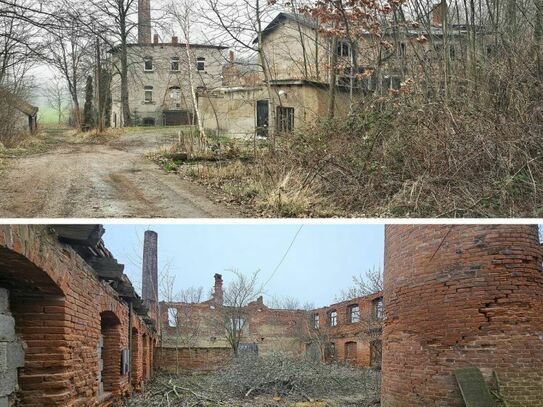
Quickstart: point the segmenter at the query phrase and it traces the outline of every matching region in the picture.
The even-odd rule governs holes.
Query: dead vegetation
[[[535,101],[542,96],[539,88],[513,92],[506,108],[500,105],[504,102],[485,98],[478,99],[450,98],[446,104],[434,99],[423,100],[409,95],[369,98],[349,118],[323,121],[277,138],[276,150],[272,151],[266,146],[254,149],[252,145],[240,143],[207,153],[206,157],[175,161],[163,155],[158,158],[167,170],[174,171],[225,193],[229,200],[246,207],[261,216],[300,217],[317,216],[436,217],[540,217],[543,212],[543,138],[543,112]]]
[[[288,357],[280,354],[275,354],[265,357],[250,355],[239,356],[236,361],[224,369],[215,373],[204,375],[183,376],[157,375],[152,381],[144,394],[134,398],[126,403],[126,407],[153,406],[245,406],[250,407],[307,405],[310,406],[346,407],[353,406],[370,406],[378,404],[380,391],[379,387],[380,373],[370,369],[351,368],[335,365],[326,365]]]

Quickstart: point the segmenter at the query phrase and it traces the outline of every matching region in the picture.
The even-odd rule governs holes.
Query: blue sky
[[[249,274],[259,269],[262,283],[268,280],[288,248],[300,225],[290,224],[273,225],[267,224],[254,225],[210,224],[179,224],[175,225],[105,225],[106,231],[104,239],[107,246],[120,263],[125,264],[125,271],[138,291],[141,284],[141,256],[144,230],[149,229],[158,232],[158,254],[159,270],[169,269],[176,279],[175,289],[203,286],[206,295],[213,285],[213,275],[221,272],[226,285],[232,277],[227,270],[235,268],[244,273]],[[265,288],[265,297],[296,297],[302,303],[309,302],[317,306],[323,306],[334,302],[334,296],[351,285],[352,276],[373,267],[383,267],[384,229],[383,225],[320,225],[304,224],[285,259]]]

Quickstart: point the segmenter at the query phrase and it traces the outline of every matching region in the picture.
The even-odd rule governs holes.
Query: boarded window
[[[144,60],[144,70],[147,71],[153,71],[154,67],[153,66],[153,58],[151,57],[145,57]]]
[[[334,327],[337,326],[337,311],[335,310],[331,310],[328,314],[328,319],[329,325],[330,327]]]
[[[278,106],[277,109],[277,130],[284,133],[291,132],[294,128],[294,112],[295,114],[294,108],[290,107],[286,107]]]
[[[177,327],[177,323],[178,311],[176,308],[168,308],[168,326],[171,327]]]
[[[179,57],[173,57],[171,60],[171,71],[179,71],[180,69],[179,61]]]
[[[200,71],[205,71],[205,58],[203,57],[198,57],[197,60],[197,70]]]
[[[347,309],[347,318],[349,323],[358,323],[360,320],[360,309],[358,304],[352,304],[354,305],[350,305]]]

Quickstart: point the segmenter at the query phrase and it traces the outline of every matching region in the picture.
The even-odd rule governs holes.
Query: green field
[[[43,106],[39,106],[38,117],[38,123],[43,124],[56,124],[58,123],[58,119],[57,112],[53,109],[50,107],[46,105],[41,105]]]

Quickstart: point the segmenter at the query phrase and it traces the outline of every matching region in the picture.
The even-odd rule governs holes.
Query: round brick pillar
[[[493,370],[497,373],[501,386],[501,392],[510,407],[543,406],[543,274],[541,270],[542,259],[537,227],[525,225],[387,225],[385,233],[385,254],[384,295],[386,318],[383,334],[382,388],[382,407],[430,406],[463,407],[464,403],[454,376],[455,369],[478,366],[490,388],[494,386]]]

